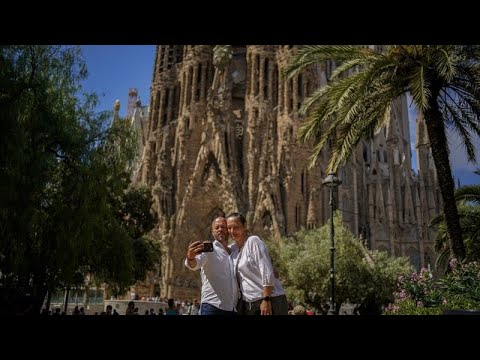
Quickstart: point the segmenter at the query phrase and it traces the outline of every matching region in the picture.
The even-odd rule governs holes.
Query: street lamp
[[[328,315],[335,315],[334,289],[335,284],[334,269],[334,253],[335,249],[334,244],[334,219],[333,221],[334,213],[334,201],[333,192],[336,187],[341,184],[341,181],[336,177],[334,172],[331,172],[322,182],[322,184],[329,187],[330,191],[330,203],[329,201],[330,209],[330,219],[331,223],[330,230],[330,275],[329,308]]]

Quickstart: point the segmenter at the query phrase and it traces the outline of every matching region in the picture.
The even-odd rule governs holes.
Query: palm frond
[[[429,83],[425,76],[425,70],[424,66],[419,66],[414,68],[409,76],[406,77],[409,83],[409,90],[412,96],[413,100],[418,108],[424,111],[428,108],[428,98],[432,95],[428,87]]]
[[[448,82],[452,81],[452,80],[456,73],[456,68],[455,64],[459,57],[452,56],[452,51],[451,47],[440,46],[432,55],[432,62],[439,76],[444,79]]]
[[[307,67],[316,64],[320,64],[335,58],[338,61],[344,61],[367,56],[373,50],[360,48],[356,46],[346,45],[311,45],[300,47],[297,51],[289,65],[282,73],[288,78],[291,78],[297,75]]]
[[[472,203],[480,206],[480,185],[468,185],[458,188],[455,192],[455,197],[457,201],[461,201],[470,202]]]

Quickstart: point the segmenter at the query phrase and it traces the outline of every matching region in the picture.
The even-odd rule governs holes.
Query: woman
[[[235,265],[237,277],[242,295],[238,308],[239,314],[250,315],[288,315],[288,305],[284,290],[280,282],[274,275],[274,271],[266,245],[258,236],[253,235],[248,236],[245,217],[239,213],[232,213],[227,218],[227,225],[228,231],[231,237],[236,243],[231,246],[232,253],[231,255]]]

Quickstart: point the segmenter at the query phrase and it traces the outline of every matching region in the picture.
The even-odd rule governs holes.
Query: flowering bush
[[[480,263],[476,261],[463,264],[458,264],[456,259],[452,259],[450,263],[451,272],[444,278],[439,281],[440,285],[444,291],[447,298],[452,301],[471,303],[473,305],[476,303],[477,308],[480,308]]]
[[[465,264],[458,263],[456,259],[451,259],[450,266],[451,271],[443,278],[437,281],[434,280],[433,275],[428,269],[422,268],[419,274],[413,272],[409,278],[399,277],[398,284],[398,291],[394,293],[394,303],[389,304],[384,310],[384,314],[391,315],[424,314],[441,314],[444,310],[465,309],[480,309],[480,264],[476,262],[464,263]]]
[[[407,278],[401,276],[399,277],[397,286],[399,290],[393,294],[394,296],[394,303],[389,305],[384,311],[385,314],[423,314],[438,313],[438,308],[431,312],[429,309],[439,306],[443,300],[442,295],[434,281],[433,275],[427,268],[422,268],[420,273],[414,272]]]

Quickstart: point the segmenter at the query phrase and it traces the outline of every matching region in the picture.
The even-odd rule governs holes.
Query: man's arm
[[[187,267],[191,268],[195,268],[197,266],[197,262],[196,255],[200,253],[203,249],[203,243],[200,241],[195,241],[189,245],[188,250],[187,248],[186,261]]]

